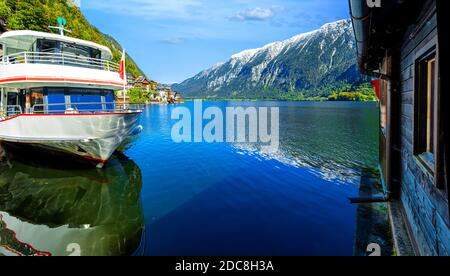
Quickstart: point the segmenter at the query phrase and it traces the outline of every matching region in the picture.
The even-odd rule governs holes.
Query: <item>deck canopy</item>
[[[92,48],[101,51],[102,59],[111,60],[113,56],[110,49],[102,45],[88,41],[78,39],[70,37],[57,34],[24,30],[25,31],[11,31],[3,33],[0,37],[0,44],[4,44],[8,48],[12,48],[17,50],[28,51],[32,50],[33,45],[37,39],[42,39],[55,40],[57,41],[71,43]]]
[[[392,48],[403,39],[403,35],[406,27],[413,23],[417,19],[417,15],[420,11],[420,8],[423,4],[423,0],[398,0],[380,1],[382,7],[374,7],[370,8],[367,0],[349,0],[352,19],[357,42],[358,60],[361,71],[367,73],[373,72],[379,69],[381,60],[385,55],[386,49]]]

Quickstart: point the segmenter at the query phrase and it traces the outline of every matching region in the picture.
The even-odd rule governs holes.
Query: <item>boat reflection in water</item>
[[[12,160],[0,162],[0,255],[29,255],[40,256],[54,255],[58,256],[77,255],[85,256],[96,255],[128,255],[135,254],[140,246],[144,228],[144,220],[140,197],[142,182],[140,169],[137,165],[122,154],[116,154],[103,170],[80,168],[69,169],[53,164],[37,165],[27,161]]]

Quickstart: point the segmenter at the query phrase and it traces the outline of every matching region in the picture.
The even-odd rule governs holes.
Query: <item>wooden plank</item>
[[[415,60],[415,57],[413,52],[410,52],[401,62],[401,69],[402,71],[406,69],[408,67],[413,65]]]
[[[401,98],[402,100],[402,104],[408,104],[412,106],[413,106],[414,100],[414,94],[412,90],[410,91],[408,91],[402,92]]]
[[[420,219],[418,218],[422,215],[418,211],[416,203],[419,201],[415,195],[417,194],[415,187],[410,184],[415,182],[414,178],[412,174],[409,170],[406,170],[402,176],[403,182],[409,185],[402,185],[401,198],[404,205],[405,212],[408,218],[409,224],[419,248],[421,255],[436,255],[434,248],[429,244],[433,244],[432,243],[426,232],[423,231],[424,228]]]
[[[403,135],[402,136],[412,143],[413,139],[413,122],[409,118],[402,116],[401,120],[402,126]]]
[[[449,216],[448,209],[448,203],[446,199],[446,194],[439,189],[435,186],[434,181],[433,175],[427,173],[423,167],[419,163],[412,153],[413,152],[404,148],[402,152],[403,167],[407,169],[413,173],[414,182],[417,187],[421,187],[421,190],[423,193],[422,197],[426,197],[426,198],[432,205],[435,213],[430,220],[433,221],[433,217],[437,214],[445,218]],[[420,191],[416,191],[416,193],[420,192]]]
[[[406,172],[405,183],[404,190],[408,193],[409,201],[409,206],[410,210],[414,215],[414,219],[413,223],[417,224],[418,231],[422,231],[424,233],[423,238],[428,245],[431,249],[433,255],[436,255],[438,251],[436,244],[437,244],[437,232],[435,226],[435,219],[437,215],[436,209],[433,203],[428,196],[426,192],[420,184],[420,176],[419,178],[415,171],[414,173],[409,167]]]
[[[401,50],[402,55],[401,60],[403,60],[407,58],[409,54],[413,52],[417,47],[419,45],[424,41],[428,42],[429,36],[432,32],[437,30],[436,14],[433,14],[429,21],[421,26],[414,26],[407,31],[404,39],[405,43],[402,47]]]
[[[412,78],[407,80],[402,83],[402,93],[412,93],[414,90],[414,79]]]
[[[409,155],[405,157],[408,157],[413,154],[412,147],[412,139],[408,139],[408,137],[406,136],[404,137],[402,137],[402,153],[403,151],[405,155],[407,154]]]
[[[444,256],[450,256],[450,230],[449,228],[443,219],[439,214],[436,219],[436,225],[437,235],[439,242],[438,244],[439,248],[439,255]]]
[[[401,77],[400,75],[401,81],[405,81],[409,79],[412,79],[414,76],[413,70],[413,66],[410,66],[408,67],[404,70],[401,72]]]
[[[401,109],[401,114],[405,116],[407,116],[407,117],[412,119],[413,117],[413,106],[409,104],[402,104],[401,107],[402,111]]]

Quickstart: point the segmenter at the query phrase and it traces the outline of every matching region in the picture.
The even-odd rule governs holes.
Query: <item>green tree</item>
[[[11,9],[10,8],[7,4],[5,0],[0,0],[0,17],[7,18],[9,17],[11,13]]]
[[[12,29],[27,29],[39,31],[43,31],[47,29],[48,25],[47,26],[48,18],[42,4],[40,0],[23,0],[17,2],[15,6],[15,13],[9,18],[8,22],[8,26]]]
[[[0,0],[0,16],[6,19],[8,23],[8,28],[12,30],[31,30],[47,32],[52,32],[48,29],[48,25],[57,26],[57,18],[61,16],[67,19],[67,28],[73,32],[68,35],[73,37],[94,42],[106,46],[111,49],[113,56],[113,61],[118,62],[122,54],[122,47],[115,40],[101,32],[90,24],[84,16],[78,7],[69,5],[67,0]],[[141,75],[145,75],[130,56],[128,57],[126,66],[128,73],[132,74],[135,78]]]

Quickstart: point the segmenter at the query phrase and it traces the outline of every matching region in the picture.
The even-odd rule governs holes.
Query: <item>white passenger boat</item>
[[[143,110],[128,104],[115,102],[114,91],[124,88],[124,81],[119,73],[119,64],[112,62],[113,55],[110,49],[98,44],[57,34],[29,31],[10,31],[0,35],[0,43],[3,54],[0,58],[0,142],[7,145],[19,146],[30,146],[80,157],[93,161],[100,166],[107,162],[116,149],[130,136],[139,132],[142,128],[139,124],[139,117]]]

